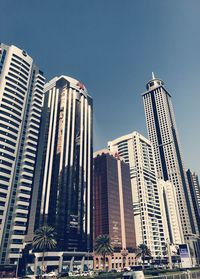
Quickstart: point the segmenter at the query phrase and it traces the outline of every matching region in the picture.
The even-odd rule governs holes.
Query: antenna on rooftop
[[[152,79],[155,79],[155,76],[153,71],[152,74]]]

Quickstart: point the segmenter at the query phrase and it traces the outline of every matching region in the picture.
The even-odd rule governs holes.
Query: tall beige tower
[[[158,78],[156,78],[152,72],[152,79],[147,83],[146,87],[147,91],[142,94],[144,105],[149,140],[152,142],[155,155],[157,174],[158,172],[158,177],[166,181],[169,180],[173,185],[175,187],[178,204],[183,232],[186,237],[192,234],[198,234],[198,228],[194,212],[194,210],[184,167],[177,130],[170,93],[166,89],[164,86],[164,82]]]
[[[134,212],[134,217],[136,232],[136,242],[137,246],[141,244],[146,244],[151,251],[153,257],[164,256],[166,238],[164,234],[159,197],[155,163],[152,144],[149,140],[137,132],[134,132],[129,134],[108,142],[108,147],[110,151],[118,154],[129,164],[132,190],[132,197]]]

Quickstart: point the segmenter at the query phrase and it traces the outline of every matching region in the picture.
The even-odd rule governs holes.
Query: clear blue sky
[[[24,49],[29,53],[44,72],[48,80],[56,75],[65,74],[81,80],[87,88],[94,101],[94,146],[95,150],[106,146],[107,141],[135,130],[147,135],[141,94],[145,89],[145,84],[151,77],[151,71],[166,82],[166,86],[171,93],[184,157],[185,165],[200,174],[200,92],[199,88],[200,74],[200,0],[31,0],[0,0],[1,15],[0,20],[0,40],[5,43],[12,44]]]

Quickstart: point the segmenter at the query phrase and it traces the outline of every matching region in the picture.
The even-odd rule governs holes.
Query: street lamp
[[[87,267],[89,273],[89,249],[87,252]]]
[[[16,276],[17,278],[19,267],[19,263],[21,256],[22,249],[20,247],[19,252],[19,256],[17,261],[16,272]]]
[[[167,237],[166,242],[167,251],[169,262],[169,268],[172,269],[172,260],[170,246],[169,240]]]

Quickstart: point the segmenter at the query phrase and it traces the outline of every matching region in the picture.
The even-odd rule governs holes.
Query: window
[[[9,178],[2,175],[0,175],[0,180],[4,181],[9,182]]]
[[[22,107],[19,106],[12,101],[8,100],[4,98],[3,97],[2,101],[8,104],[13,107],[14,107],[19,110],[21,111]],[[6,106],[2,104],[1,106],[7,109],[12,111],[18,115],[21,116],[21,113],[14,109],[10,107]]]
[[[16,146],[16,143],[12,141],[5,138],[0,137],[0,142],[4,142],[14,147]],[[0,134],[5,134],[3,132],[5,131],[0,130]],[[6,150],[6,147],[5,148]]]
[[[9,112],[5,112],[7,111],[0,110],[0,113],[9,117],[20,123],[21,123],[21,119],[17,117],[12,114],[11,115],[12,111],[11,113]],[[0,106],[3,107],[3,105]],[[9,121],[8,119],[7,121]]]
[[[12,156],[4,152],[1,152],[0,155],[1,156],[9,159],[13,161],[15,160],[15,157]]]
[[[0,197],[5,198],[6,198],[7,194],[5,193],[1,193],[0,191]]]
[[[5,128],[3,129],[7,129],[16,134],[18,134],[18,130],[15,129],[5,124],[1,123],[0,122],[0,127]],[[13,138],[16,139],[17,139],[17,137]]]
[[[11,171],[2,167],[0,167],[0,172],[8,174],[11,174]]]
[[[0,201],[0,206],[5,206],[5,202],[4,201]]]
[[[8,188],[8,186],[3,184],[0,184],[0,189],[2,189],[7,190]]]

